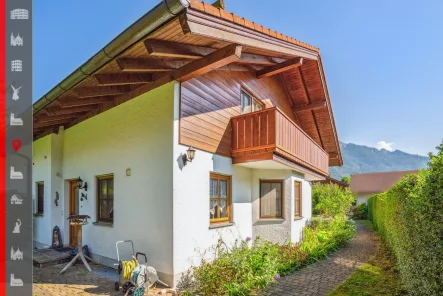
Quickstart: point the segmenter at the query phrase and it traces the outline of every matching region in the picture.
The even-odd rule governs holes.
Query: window
[[[264,109],[264,104],[258,99],[254,97],[243,91],[241,91],[241,112],[242,114],[256,111]]]
[[[229,176],[222,175],[211,173],[210,176],[210,193],[209,214],[211,223],[226,222],[230,222],[231,212],[231,177]]]
[[[37,209],[36,214],[43,214],[44,212],[44,182],[37,182]]]
[[[303,217],[302,216],[302,197],[301,182],[295,181],[294,182],[294,217],[295,219]]]
[[[108,175],[102,176],[97,177],[97,204],[98,202],[97,211],[98,222],[113,222],[114,212],[113,205],[114,207],[114,182],[113,175]]]
[[[260,218],[283,218],[283,180],[260,180]]]

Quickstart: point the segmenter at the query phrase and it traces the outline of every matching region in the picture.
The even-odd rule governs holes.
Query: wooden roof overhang
[[[211,71],[255,71],[258,78],[274,75],[279,75],[283,81],[298,124],[315,141],[328,153],[330,167],[343,164],[329,96],[319,50],[311,46],[262,27],[215,7],[196,1],[191,1],[191,6],[180,14],[133,45],[73,87],[67,90],[46,106],[34,111],[34,140],[51,133],[57,133],[60,126],[67,129],[81,122],[173,80],[184,81]]]

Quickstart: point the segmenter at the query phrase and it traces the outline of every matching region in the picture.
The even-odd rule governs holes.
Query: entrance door
[[[79,197],[79,188],[78,190],[77,182],[74,180],[69,183],[70,187],[69,204],[69,215],[78,215],[79,213],[79,206],[80,202]],[[75,247],[77,244],[77,227],[80,227],[75,225],[70,225],[69,228],[69,243],[71,247]]]

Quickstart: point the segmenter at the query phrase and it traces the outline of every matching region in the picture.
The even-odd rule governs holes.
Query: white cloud
[[[393,147],[392,147],[394,143],[388,143],[384,141],[379,141],[378,143],[377,141],[376,148],[380,150],[383,149],[387,150],[392,152],[393,151]]]

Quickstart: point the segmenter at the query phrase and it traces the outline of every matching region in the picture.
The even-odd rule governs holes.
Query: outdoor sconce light
[[[88,188],[87,181],[86,183],[85,181],[83,185],[83,181],[80,177],[77,180],[77,185],[79,189],[85,189],[86,192],[87,190],[87,186]]]
[[[186,165],[187,162],[192,162],[193,158],[194,160],[196,150],[194,148],[190,147],[189,147],[185,155],[183,155],[183,163]]]

